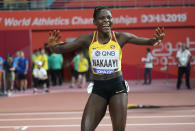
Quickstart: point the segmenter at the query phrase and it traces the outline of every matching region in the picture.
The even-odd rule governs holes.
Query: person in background
[[[13,59],[14,64],[17,65],[20,58],[20,51],[17,51],[15,57]]]
[[[190,59],[187,65],[187,69],[189,73],[189,77],[190,76],[191,64],[192,59],[193,61],[193,56],[191,54]],[[190,52],[189,46],[188,48],[186,45],[186,49]]]
[[[41,54],[41,50],[40,52],[41,49],[38,50],[34,50],[36,51],[35,54],[36,55],[32,58],[33,66],[34,64],[33,68],[37,68],[39,66],[37,64],[40,60],[41,62],[42,57]]]
[[[35,61],[36,57],[35,59],[36,55],[37,49],[34,49],[32,55],[32,67],[31,67],[32,69],[32,71],[35,65]]]
[[[24,53],[22,50],[20,53],[20,58],[18,62],[18,77],[20,85],[20,91],[25,91],[27,88],[27,83],[28,85],[27,81],[27,77],[29,65],[28,59],[26,57],[25,59]]]
[[[61,69],[62,71],[63,60],[63,56],[60,54],[52,53],[48,58],[48,62],[49,68],[51,72],[51,75],[52,85],[55,86],[58,84],[58,85],[62,85],[62,80],[63,82],[62,76]]]
[[[19,89],[19,85],[18,74],[18,62],[20,58],[20,51],[17,51],[14,58],[13,59],[14,64],[15,68],[14,66],[15,70],[15,86],[18,90]]]
[[[32,58],[33,60],[36,55],[37,49],[34,49],[33,51]]]
[[[182,83],[182,78],[183,74],[185,74],[186,82],[187,89],[191,89],[190,84],[190,75],[189,64],[191,56],[191,54],[189,50],[187,49],[186,48],[186,44],[182,44],[181,47],[181,49],[177,51],[176,58],[177,58],[178,74],[177,83],[176,87],[178,91],[179,90]]]
[[[42,48],[41,51],[41,57],[42,67],[46,70],[47,74],[48,77],[48,71],[49,73],[48,68],[48,55],[46,53],[44,48]],[[47,87],[49,87],[49,79],[47,82]]]
[[[47,71],[49,85],[50,86],[52,81],[51,78],[52,74],[51,76],[52,72],[51,74],[51,69],[49,67],[49,56],[52,54],[48,46],[48,43],[45,43],[44,45],[45,53],[47,54],[48,60],[48,73]]]
[[[152,57],[150,48],[147,48],[146,51],[146,58],[142,58],[142,62],[146,63],[145,64],[144,75],[144,83],[142,84],[151,84],[152,80],[152,75],[153,61],[153,55]],[[149,77],[149,81],[147,83],[147,77]]]
[[[42,62],[40,61],[37,63],[38,67],[39,68],[34,68],[33,71],[34,82],[35,86],[33,90],[33,93],[37,93],[38,89],[36,89],[40,86],[43,87],[43,88],[45,92],[49,92],[48,87],[49,89],[48,82],[48,77],[47,72],[42,66]]]
[[[74,88],[76,83],[77,83],[78,75],[78,61],[80,57],[79,54],[80,53],[76,54],[72,61],[73,66],[72,71],[72,75],[71,86],[69,87]]]
[[[8,56],[4,63],[4,67],[6,74],[5,72],[6,76],[6,82],[7,86],[6,86],[9,91],[13,93],[14,92],[14,88],[15,74],[15,69],[16,65],[13,64],[15,64],[11,55],[8,55]]]
[[[34,68],[38,68],[38,67],[37,63],[41,61],[42,57],[39,49],[35,49],[34,51],[33,49],[32,62],[32,71]],[[35,82],[34,81],[34,77],[32,77],[32,84],[33,86]]]
[[[83,88],[85,86],[86,82],[86,76],[88,69],[89,65],[88,67],[88,61],[84,56],[83,52],[81,51],[79,55],[80,57],[78,61],[78,80],[77,84],[78,88]]]
[[[2,91],[2,81],[3,79],[2,80],[3,76],[3,65],[4,61],[2,57],[0,57],[0,94]]]

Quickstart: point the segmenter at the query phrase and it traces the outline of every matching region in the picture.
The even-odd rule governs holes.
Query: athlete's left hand
[[[164,38],[165,37],[164,28],[165,27],[160,28],[159,26],[156,30],[156,33],[154,35],[155,39],[156,39],[154,44],[152,45],[155,46],[159,45]]]

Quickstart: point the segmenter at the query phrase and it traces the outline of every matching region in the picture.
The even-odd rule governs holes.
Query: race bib
[[[116,71],[119,67],[119,51],[117,50],[92,50],[91,55],[91,62],[94,72],[100,74],[111,74]]]

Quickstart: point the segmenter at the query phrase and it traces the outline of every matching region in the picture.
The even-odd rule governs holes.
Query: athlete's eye
[[[108,18],[109,20],[113,18],[111,16],[107,16],[107,20]]]

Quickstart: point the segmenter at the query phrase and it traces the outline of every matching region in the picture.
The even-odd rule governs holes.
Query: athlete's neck
[[[98,41],[103,44],[105,44],[109,42],[111,38],[111,32],[106,33],[100,32],[98,30]]]

